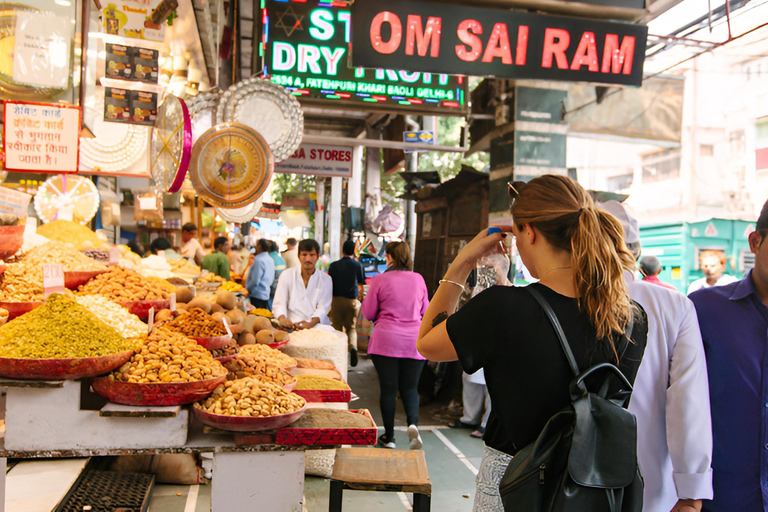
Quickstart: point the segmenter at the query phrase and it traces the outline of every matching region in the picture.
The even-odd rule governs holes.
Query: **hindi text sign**
[[[4,113],[4,137],[5,169],[13,171],[34,172],[76,173],[78,169],[79,136],[81,120],[81,111],[79,107],[48,104],[6,101]]]

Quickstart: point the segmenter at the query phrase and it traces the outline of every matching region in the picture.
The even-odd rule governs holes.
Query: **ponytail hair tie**
[[[579,208],[578,212],[577,212],[579,216],[580,217],[582,213],[585,209],[586,208],[582,207],[580,208]]]

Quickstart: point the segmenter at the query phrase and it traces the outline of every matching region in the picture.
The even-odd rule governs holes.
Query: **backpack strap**
[[[568,343],[565,335],[560,323],[550,305],[540,292],[531,285],[524,287],[536,300],[544,310],[559,340],[574,376],[578,376],[580,373],[576,360]]]

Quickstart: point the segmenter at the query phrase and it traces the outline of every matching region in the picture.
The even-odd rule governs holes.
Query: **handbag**
[[[626,410],[633,387],[616,365],[608,363],[597,364],[581,373],[554,311],[538,290],[528,285],[527,289],[544,309],[556,333],[574,376],[568,388],[572,403],[553,415],[544,426],[536,440],[523,448],[513,457],[500,483],[499,489],[505,512],[642,512],[643,482],[637,460],[637,428],[635,416]],[[585,381],[589,376],[592,383],[599,381],[599,376],[604,377],[597,392],[589,391]],[[610,383],[618,381],[621,391],[608,396]],[[623,355],[629,341],[625,333],[619,351]],[[631,333],[633,324],[631,320],[626,332]]]

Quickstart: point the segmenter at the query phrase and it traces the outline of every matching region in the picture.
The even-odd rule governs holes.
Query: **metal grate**
[[[82,512],[89,505],[92,512],[147,512],[149,500],[154,484],[155,478],[153,474],[106,471],[87,469],[69,493],[65,500],[56,508],[55,512]]]

